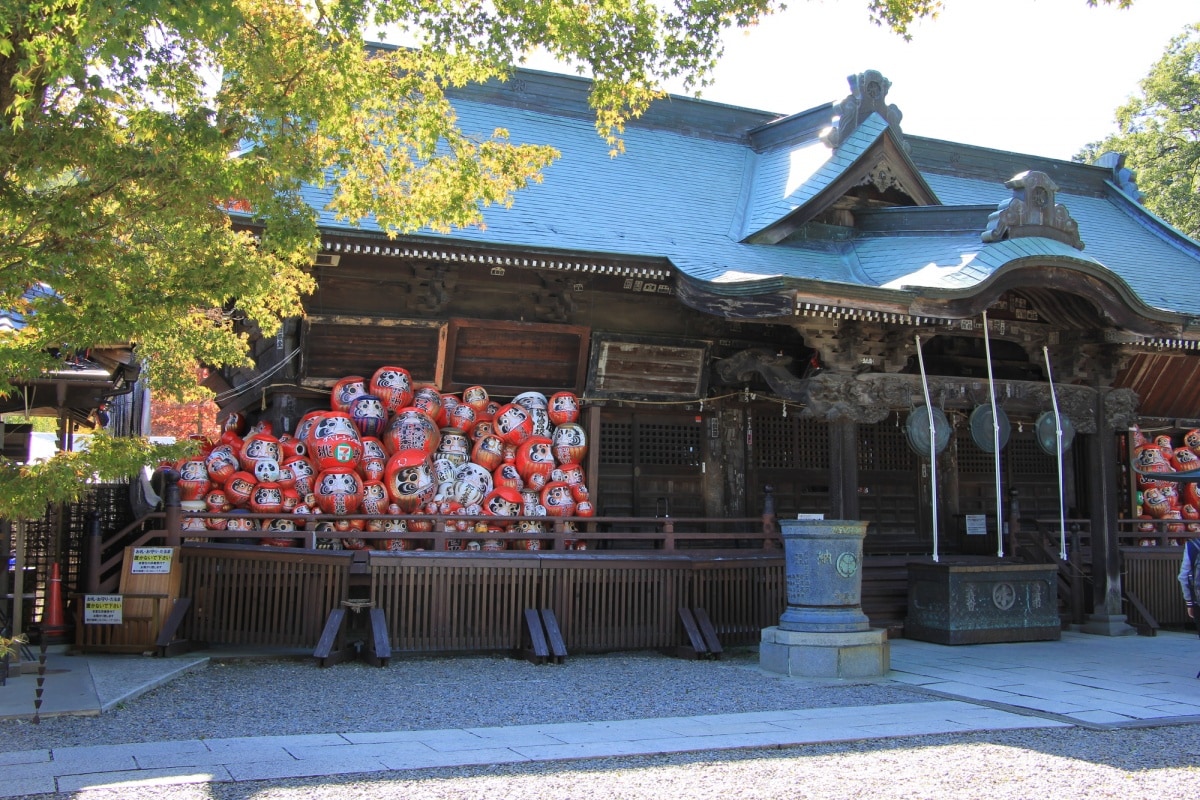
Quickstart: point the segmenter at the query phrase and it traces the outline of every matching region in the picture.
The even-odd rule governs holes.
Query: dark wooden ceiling
[[[1140,398],[1139,413],[1146,417],[1200,419],[1200,393],[1197,389],[1200,383],[1200,354],[1160,353],[1142,353],[1134,356],[1126,367],[1119,372],[1114,382],[1114,387],[1133,389]]]

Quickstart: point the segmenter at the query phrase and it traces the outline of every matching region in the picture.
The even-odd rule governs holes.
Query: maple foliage
[[[206,436],[213,441],[219,438],[221,431],[217,419],[219,408],[213,400],[208,399],[179,402],[174,397],[161,393],[153,393],[151,400],[151,425],[148,435],[155,437],[172,437],[179,441],[194,435]]]

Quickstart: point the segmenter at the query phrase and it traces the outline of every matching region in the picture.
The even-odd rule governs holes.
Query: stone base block
[[[766,670],[794,677],[851,678],[883,677],[890,669],[890,648],[885,629],[872,629],[867,631],[824,633],[787,631],[776,626],[762,629],[760,648],[760,666]]]

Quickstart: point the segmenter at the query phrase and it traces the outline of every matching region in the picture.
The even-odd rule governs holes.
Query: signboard
[[[130,574],[170,574],[173,554],[173,547],[134,547],[132,553],[130,568]]]
[[[807,520],[811,521],[816,520],[824,520],[825,516],[823,513],[797,513],[797,520]]]
[[[966,535],[987,535],[986,515],[966,515]]]
[[[123,595],[84,595],[83,620],[85,624],[92,625],[123,624]]]

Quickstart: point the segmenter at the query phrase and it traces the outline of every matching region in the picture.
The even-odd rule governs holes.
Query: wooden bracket
[[[391,656],[391,649],[387,631],[386,617],[382,609],[365,607],[365,601],[343,601],[347,607],[331,609],[313,656],[320,667],[326,667],[360,657],[373,666],[386,667]],[[360,614],[363,610],[367,610],[365,630],[361,622]],[[352,613],[347,614],[348,607]]]
[[[676,654],[682,657],[695,659],[702,658],[721,658],[723,650],[714,627],[705,609],[700,607],[695,608],[679,607],[678,612],[681,623],[689,643],[676,648]]]
[[[180,597],[175,602],[155,641],[155,652],[158,657],[170,657],[206,647],[206,643],[176,638],[179,629],[192,605],[191,597]]]
[[[565,643],[554,613],[551,609],[534,609],[530,608],[523,611],[524,629],[524,646],[522,650],[522,656],[534,664],[563,663],[567,654]]]

